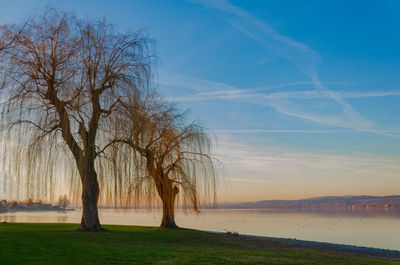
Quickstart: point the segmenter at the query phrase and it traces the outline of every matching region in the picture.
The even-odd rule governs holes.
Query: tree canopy
[[[174,216],[174,211],[176,199],[181,207],[191,207],[197,214],[201,199],[215,202],[216,196],[216,179],[220,163],[211,154],[211,139],[204,129],[194,122],[187,123],[185,113],[178,112],[172,105],[160,100],[155,94],[147,96],[143,101],[132,104],[136,108],[125,108],[118,118],[113,144],[116,151],[128,155],[128,159],[134,159],[139,166],[140,177],[135,178],[132,187],[133,198],[138,202],[144,199],[151,205],[157,197],[161,200],[163,209],[162,227],[176,227]]]
[[[184,206],[188,200],[197,212],[199,205],[199,184],[203,182],[206,194],[211,189],[215,198],[215,166],[210,154],[210,139],[202,128],[194,123],[186,124],[184,115],[178,113],[172,105],[159,98],[152,83],[156,59],[153,41],[143,31],[121,32],[104,20],[83,20],[64,12],[49,8],[42,16],[32,18],[23,26],[3,25],[4,33],[1,43],[13,43],[9,48],[3,49],[0,60],[4,84],[1,109],[2,156],[1,171],[9,194],[17,199],[38,198],[54,201],[57,196],[69,191],[71,200],[76,203],[81,195],[83,209],[81,229],[85,231],[101,230],[97,207],[98,203],[119,206],[138,205],[138,200],[153,198],[155,190],[166,208],[165,198],[174,192],[173,199],[167,202],[174,205],[178,186],[181,190],[179,198]]]

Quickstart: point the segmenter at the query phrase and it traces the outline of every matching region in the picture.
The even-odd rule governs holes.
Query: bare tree
[[[67,197],[68,196],[64,194],[63,196],[60,196],[58,201],[57,204],[59,207],[63,208],[64,211],[66,208],[69,204],[70,203]]]
[[[198,214],[200,198],[211,199],[215,202],[216,194],[216,180],[219,162],[211,156],[211,139],[203,128],[194,123],[186,123],[185,114],[179,113],[170,105],[157,99],[156,95],[152,94],[147,96],[144,101],[129,105],[136,108],[124,108],[124,114],[117,117],[119,126],[113,143],[119,144],[116,149],[126,154],[130,152],[123,147],[131,148],[133,157],[138,160],[137,165],[143,165],[143,173],[137,176],[132,188],[138,200],[144,197],[151,201],[157,193],[162,202],[163,214],[161,227],[176,228],[175,217],[175,206],[177,198],[184,209],[189,206]]]
[[[98,204],[100,193],[100,185],[103,184],[105,196],[116,198],[117,186],[122,187],[123,183],[114,179],[115,190],[106,185],[113,183],[114,171],[118,166],[110,167],[102,148],[112,141],[109,131],[111,123],[120,114],[117,110],[133,101],[128,99],[140,96],[141,90],[148,88],[151,75],[151,65],[153,61],[149,39],[141,32],[118,33],[114,27],[104,21],[83,20],[53,9],[47,9],[45,15],[31,20],[16,38],[11,48],[2,51],[6,52],[1,64],[9,66],[7,70],[7,102],[3,107],[3,124],[7,124],[9,131],[3,154],[7,162],[3,162],[3,170],[9,175],[17,176],[16,184],[21,184],[21,176],[25,174],[27,189],[37,193],[39,189],[49,190],[54,183],[59,183],[61,178],[53,179],[54,174],[70,177],[71,186],[77,188],[77,182],[74,176],[78,175],[81,184],[83,213],[80,226],[83,231],[95,231],[101,229],[98,214]],[[13,26],[7,30],[12,31]]]

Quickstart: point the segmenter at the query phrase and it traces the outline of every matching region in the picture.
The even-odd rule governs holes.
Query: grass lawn
[[[150,227],[103,225],[108,231],[92,233],[76,232],[77,224],[49,224],[15,223],[0,223],[0,264],[106,264],[364,264],[400,264],[400,262],[366,258],[315,251],[297,249],[287,244],[270,241],[256,242],[220,234],[215,234],[194,230],[185,229],[173,230]]]

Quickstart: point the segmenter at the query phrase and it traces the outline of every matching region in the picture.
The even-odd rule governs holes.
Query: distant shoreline
[[[379,258],[400,259],[400,251],[396,250],[367,247],[350,245],[333,243],[303,240],[298,239],[261,236],[242,234],[235,235],[230,233],[230,234],[219,232],[215,232],[205,231],[207,232],[221,234],[226,234],[231,237],[240,239],[244,240],[255,241],[275,241],[283,243],[288,243],[296,247],[303,249],[309,249],[316,250],[329,251],[342,253],[353,254],[359,256],[372,257]]]
[[[44,209],[39,208],[31,209],[27,208],[24,208],[20,209],[0,209],[0,215],[1,213],[5,213],[12,212],[10,213],[17,212],[35,212],[52,211],[62,212],[71,211],[75,211],[75,209],[74,208],[70,208],[62,209],[63,208],[57,209],[58,208],[53,209],[43,208]]]
[[[216,204],[216,208],[221,209],[280,209],[309,210],[330,209],[334,210],[339,209],[348,210],[365,209],[369,210],[382,209],[400,209],[400,195],[384,196],[376,196],[363,195],[359,196],[332,196],[318,197],[296,200],[267,200],[252,202],[226,203],[220,203]]]

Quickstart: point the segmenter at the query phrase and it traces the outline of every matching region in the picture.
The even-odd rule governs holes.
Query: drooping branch
[[[70,190],[76,204],[81,197],[84,208],[94,216],[97,212],[97,201],[105,204],[120,203],[131,194],[131,187],[136,177],[141,178],[140,165],[138,160],[130,157],[123,148],[119,150],[110,147],[122,144],[115,132],[115,128],[120,126],[116,121],[121,121],[122,109],[137,110],[136,103],[145,100],[146,92],[151,90],[152,68],[155,59],[152,48],[152,41],[142,31],[119,33],[113,26],[102,21],[90,20],[82,20],[72,15],[49,8],[43,15],[31,19],[20,33],[14,25],[5,27],[6,36],[17,36],[12,44],[2,51],[0,62],[6,83],[4,96],[7,100],[1,107],[2,144],[8,148],[0,148],[6,158],[0,166],[14,184],[21,190],[24,186],[47,187],[57,184],[64,193]],[[46,182],[41,176],[52,177],[51,181]],[[96,223],[92,228],[96,229],[100,226]],[[8,128],[8,124],[14,124],[13,128]]]
[[[148,195],[157,194],[169,210],[172,206],[171,214],[173,214],[175,196],[181,206],[191,208],[197,213],[200,201],[209,199],[208,194],[212,195],[211,199],[215,201],[215,192],[219,161],[212,158],[210,151],[210,140],[204,130],[193,122],[187,125],[185,121],[185,115],[178,113],[172,106],[165,102],[159,101],[156,95],[145,98],[149,101],[142,102],[135,110],[123,109],[124,119],[117,131],[120,136],[118,143],[115,142],[104,148],[118,144],[113,148],[131,148],[133,153],[137,153],[137,158],[145,160],[146,167],[142,168],[147,172],[147,177],[136,179],[135,186],[136,193],[148,199],[154,199]],[[207,189],[213,190],[210,194]],[[123,122],[128,119],[129,123]]]
[[[3,41],[1,41],[3,38],[0,39],[0,52],[1,52],[6,49],[10,48],[19,36],[23,31],[27,24],[28,23],[25,23],[16,34],[15,34],[10,37],[8,37],[8,39],[11,38],[11,40],[5,40],[6,43],[3,43]]]

